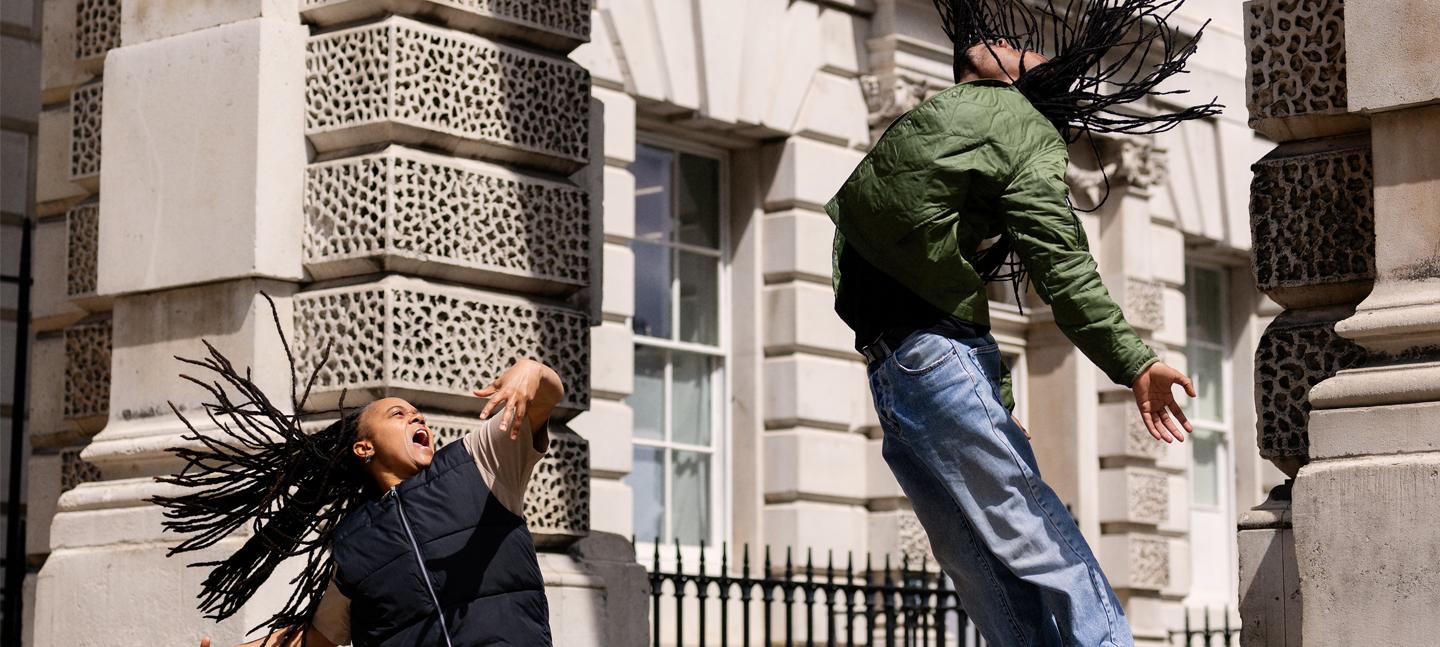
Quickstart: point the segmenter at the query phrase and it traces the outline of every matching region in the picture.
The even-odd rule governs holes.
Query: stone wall
[[[590,406],[590,326],[598,315],[598,220],[602,171],[589,154],[605,130],[590,96],[589,73],[565,55],[589,37],[589,3],[405,1],[203,2],[180,5],[47,0],[37,205],[42,217],[37,243],[36,367],[32,419],[49,421],[36,430],[31,493],[32,559],[47,559],[39,577],[34,645],[66,644],[87,627],[106,626],[120,643],[190,642],[205,626],[190,608],[173,609],[184,620],[158,630],[120,598],[79,604],[73,597],[84,574],[105,558],[113,575],[143,581],[163,598],[190,599],[196,587],[179,560],[165,560],[157,510],[143,500],[157,490],[149,478],[177,467],[165,450],[181,430],[166,401],[192,411],[203,395],[186,388],[167,357],[200,353],[199,339],[211,341],[270,391],[284,392],[290,379],[262,292],[275,297],[284,334],[291,337],[302,369],[316,368],[323,347],[334,348],[308,405],[317,411],[349,398],[404,395],[433,415],[446,441],[462,435],[484,403],[469,395],[518,358],[538,357],[558,369],[567,391],[554,420],[550,452],[537,469],[526,504],[549,586],[552,615],[594,620],[556,624],[557,643],[597,645],[606,629],[603,584],[561,550],[590,531],[589,444],[563,423]],[[214,633],[223,644],[265,616],[284,588],[276,583]],[[120,596],[124,587],[106,579],[100,589]],[[124,548],[137,542],[154,547],[135,553]]]

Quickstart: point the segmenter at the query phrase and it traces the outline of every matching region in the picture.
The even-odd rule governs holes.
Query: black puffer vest
[[[338,588],[351,600],[350,621],[353,644],[357,647],[382,646],[449,646],[509,645],[531,647],[552,645],[543,581],[530,535],[523,519],[507,509],[491,495],[472,457],[458,440],[437,451],[430,467],[400,484],[379,501],[372,501],[350,514],[338,527],[332,549]]]

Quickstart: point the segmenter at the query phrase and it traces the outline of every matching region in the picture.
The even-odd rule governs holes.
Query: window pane
[[[636,438],[663,440],[664,404],[665,350],[636,345],[634,358],[635,370],[633,393],[624,400],[633,409],[634,433]]]
[[[710,540],[710,455],[695,452],[675,451],[673,455],[673,480],[674,494],[673,505],[674,525],[673,530],[675,539],[684,544],[697,544],[700,540]]]
[[[1223,313],[1221,275],[1218,271],[1191,266],[1187,266],[1187,335],[1191,338],[1218,344],[1223,343],[1223,334],[1224,326],[1222,318]]]
[[[662,246],[635,241],[631,244],[635,255],[635,311],[632,323],[634,334],[668,339],[672,336],[671,315],[672,311],[671,250]]]
[[[1192,500],[1195,505],[1204,506],[1218,506],[1220,502],[1219,446],[1219,435],[1212,431],[1196,429],[1188,442],[1192,445],[1193,459],[1192,482]]]
[[[669,241],[673,218],[671,211],[672,196],[671,191],[672,184],[671,171],[673,153],[642,146],[637,146],[636,160],[631,166],[636,182],[635,238],[643,240],[656,241]]]
[[[719,249],[719,164],[717,160],[688,154],[680,154],[679,175],[680,173],[678,215],[679,240],[684,243],[715,249]]]
[[[685,252],[675,252],[679,257],[680,303],[680,339],[684,341],[717,346],[719,342],[719,258]],[[637,273],[640,271],[637,262]]]
[[[1219,350],[1206,347],[1192,346],[1187,353],[1190,375],[1196,388],[1198,397],[1192,401],[1192,410],[1194,416],[1204,420],[1223,422],[1226,418],[1224,407],[1223,357]]]
[[[673,375],[672,398],[673,402],[672,437],[675,442],[700,445],[709,445],[711,441],[711,388],[712,360],[708,357],[692,353],[674,352],[673,356]]]
[[[664,478],[663,449],[636,446],[634,450],[634,463],[632,472],[622,480],[632,488],[634,504],[634,529],[636,541],[651,541],[664,540]]]

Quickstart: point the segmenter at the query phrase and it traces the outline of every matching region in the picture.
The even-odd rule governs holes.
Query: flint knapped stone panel
[[[98,74],[100,63],[107,52],[120,45],[121,27],[121,0],[65,0],[78,3],[76,14],[75,48],[74,55],[77,61],[95,66]]]
[[[532,53],[473,36],[400,18],[391,18],[379,23],[315,36],[308,45],[306,131],[312,143],[323,152],[382,142],[392,142],[440,147],[462,155],[490,157],[567,173],[582,167],[588,160],[590,83],[588,71],[568,59]]]
[[[111,377],[112,331],[111,322],[107,319],[99,321],[72,326],[65,329],[65,372],[64,417],[72,420],[106,416],[108,411]]]
[[[1127,472],[1127,503],[1130,519],[1140,522],[1158,524],[1165,522],[1169,516],[1169,486],[1168,477],[1165,473],[1153,470],[1135,469]]]
[[[77,448],[61,451],[61,493],[74,488],[83,483],[101,480],[101,474],[99,468],[93,464],[80,458],[81,449]]]
[[[70,181],[82,184],[93,191],[98,187],[101,164],[101,130],[103,87],[102,83],[96,82],[77,87],[71,97],[71,115],[72,119],[70,157]]]
[[[1308,459],[1309,442],[1308,425],[1311,408],[1308,395],[1313,386],[1342,370],[1359,366],[1367,357],[1365,350],[1354,342],[1335,333],[1335,322],[1348,316],[1349,310],[1342,308],[1337,311],[1320,313],[1288,312],[1277,318],[1263,334],[1258,345],[1255,362],[1255,380],[1258,405],[1258,444],[1261,456],[1268,459],[1285,458]]]
[[[469,290],[436,286],[413,280],[403,279],[306,293],[295,296],[295,334],[300,374],[308,375],[316,368],[327,345],[331,348],[329,360],[320,368],[314,391],[317,396],[350,391],[398,389],[467,400],[471,390],[488,384],[517,359],[533,357],[557,370],[567,393],[560,406],[576,411],[585,409],[589,399],[589,321],[584,313]]]
[[[525,516],[537,543],[541,545],[562,545],[589,533],[590,494],[589,451],[588,443],[582,436],[553,424],[550,429],[550,439],[547,455],[535,466],[525,500]]]
[[[1244,5],[1246,40],[1248,50],[1247,99],[1250,126],[1277,141],[1320,136],[1363,128],[1364,119],[1347,115],[1346,61],[1343,0],[1251,0]]]
[[[67,296],[74,298],[92,295],[96,292],[97,277],[98,231],[98,203],[90,202],[71,208],[66,215],[67,239]]]
[[[322,26],[350,23],[369,17],[389,14],[437,19],[451,27],[481,34],[520,39],[539,46],[567,50],[588,40],[591,28],[591,0],[303,0],[300,11],[306,20]]]
[[[313,165],[307,170],[305,264],[314,277],[324,279],[388,269],[529,291],[565,293],[587,285],[589,277],[589,201],[585,192],[572,185],[544,180],[483,163],[392,147],[384,152]]]
[[[1130,583],[1132,588],[1163,589],[1170,584],[1170,549],[1169,542],[1162,538],[1133,536],[1129,543],[1129,557]]]
[[[1159,330],[1164,327],[1164,310],[1161,286],[1157,282],[1128,278],[1125,282],[1125,305],[1124,312],[1127,318],[1134,326],[1152,331]]]
[[[897,544],[902,562],[907,562],[913,569],[925,564],[938,564],[933,555],[933,550],[926,532],[917,515],[911,509],[901,509],[896,518]]]
[[[1292,156],[1272,156],[1255,163],[1251,189],[1252,265],[1259,288],[1289,307],[1301,307],[1362,299],[1375,275],[1374,188],[1372,157],[1367,145],[1329,151]]]

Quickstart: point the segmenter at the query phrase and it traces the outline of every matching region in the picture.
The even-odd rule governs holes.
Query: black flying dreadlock
[[[166,530],[190,535],[168,554],[208,549],[248,523],[253,533],[228,559],[190,564],[212,569],[203,582],[199,609],[215,620],[227,619],[249,600],[283,560],[298,556],[305,560],[304,570],[290,581],[294,588],[284,607],[256,628],[287,629],[284,638],[307,629],[331,576],[330,541],[339,521],[367,497],[369,482],[352,450],[360,411],[341,412],[341,419],[313,435],[301,430],[301,412],[329,352],[328,346],[298,397],[295,392],[297,377],[294,358],[281,330],[281,338],[291,370],[291,415],[282,411],[252,382],[249,368],[242,373],[207,341],[208,357],[199,360],[176,357],[182,362],[209,370],[217,379],[209,381],[185,375],[181,377],[207,390],[215,401],[203,404],[214,430],[201,433],[171,402],[171,407],[189,431],[186,446],[169,449],[186,463],[181,473],[156,480],[193,490],[182,495],[153,497],[151,501],[164,508]],[[277,329],[281,328],[274,302],[266,294]]]
[[[1182,122],[1218,114],[1223,107],[1213,101],[1168,112],[1150,112],[1124,107],[1146,98],[1170,94],[1184,94],[1185,90],[1158,90],[1161,83],[1182,72],[1205,27],[1185,39],[1169,22],[1184,0],[933,0],[955,50],[955,74],[957,82],[969,63],[967,53],[972,46],[983,43],[993,58],[992,44],[1003,38],[1016,48],[1051,55],[1049,61],[1024,71],[1013,84],[1057,129],[1068,144],[1095,133],[1152,134],[1167,131]],[[975,267],[986,281],[1012,281],[1018,299],[1026,270],[1012,255],[1009,238],[1004,238],[981,253]],[[1098,145],[1091,136],[1089,144],[1098,157]],[[1104,180],[1108,198],[1109,178]],[[1098,209],[1104,198],[1091,209]]]

